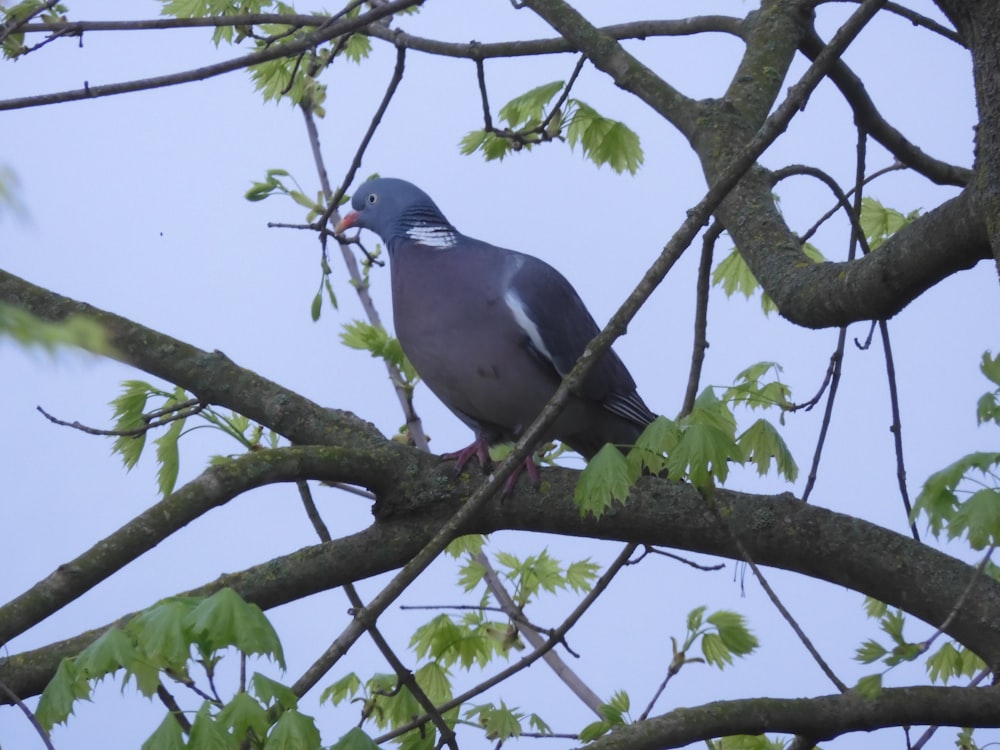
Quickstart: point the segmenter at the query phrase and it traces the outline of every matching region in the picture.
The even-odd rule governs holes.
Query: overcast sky
[[[311,195],[318,185],[301,115],[288,105],[262,104],[245,73],[235,73],[194,84],[92,101],[3,113],[1,164],[17,174],[24,216],[0,215],[3,269],[230,358],[324,405],[350,410],[392,435],[403,420],[380,363],[338,344],[340,326],[363,315],[340,265],[333,266],[340,307],[311,322],[309,306],[320,280],[318,243],[309,232],[266,228],[269,221],[302,222],[302,210],[287,198],[249,204],[242,195],[268,168],[287,168]],[[589,66],[585,68],[574,94],[639,132],[647,162],[634,178],[598,168],[559,143],[492,163],[458,153],[459,138],[482,123],[473,64],[410,53],[402,85],[359,171],[411,179],[426,190],[460,231],[541,257],[566,273],[600,323],[613,313],[706,188],[699,167],[681,136]],[[148,376],[115,363],[68,352],[51,358],[0,340],[3,567],[0,597],[5,602],[157,501],[152,455],[127,475],[106,440],[52,425],[34,411],[37,404],[61,418],[106,428],[121,380]],[[686,612],[700,604],[742,612],[762,642],[761,651],[724,672],[694,664],[673,681],[656,710],[734,697],[820,695],[834,692],[749,574],[728,563],[723,572],[703,573],[659,558],[625,571],[568,640],[583,657],[571,664],[602,698],[625,688],[637,717],[666,671],[672,635],[683,637]],[[904,310],[891,323],[911,498],[929,474],[971,450],[995,447],[995,437],[975,426],[975,401],[988,385],[977,369],[983,350],[997,347],[996,268],[984,263],[939,285]],[[74,634],[166,596],[316,542],[293,488],[271,486],[211,513],[6,647],[13,654]],[[884,115],[935,157],[970,167],[975,109],[967,55],[899,18],[878,18],[845,55]],[[842,388],[813,502],[907,532],[896,482],[883,354],[877,342],[867,352],[848,347]],[[0,91],[13,98],[184,70],[238,54],[197,30],[89,34],[81,41],[65,39],[0,69]],[[741,369],[760,360],[779,361],[797,402],[813,396],[826,370],[837,331],[811,332],[759,313],[759,301],[716,297],[711,312],[704,384],[728,385]],[[651,409],[672,416],[680,407],[689,368],[697,249],[680,261],[617,345]],[[768,571],[773,585],[842,679],[850,684],[875,670],[850,661],[855,647],[876,629],[863,615],[860,595],[777,571]],[[373,56],[360,68],[339,62],[332,71],[321,136],[330,179],[339,183],[391,75],[393,47],[375,40]],[[763,161],[770,167],[809,162],[849,184],[854,171],[854,133],[850,113],[830,84],[824,84]],[[419,15],[398,23],[414,34],[461,42],[546,37],[553,33],[528,10],[515,11],[508,0],[430,0]],[[741,49],[736,40],[714,36],[633,42],[628,47],[688,95],[719,96]],[[139,747],[164,711],[107,683],[53,737],[57,748],[107,748],[109,725],[119,747]],[[291,683],[347,623],[346,598],[336,590],[268,613],[284,641]],[[591,718],[545,667],[536,666],[489,696],[539,714],[558,732],[576,732]],[[569,77],[575,58],[556,56],[486,64],[492,110],[535,85]],[[595,23],[717,12],[743,16],[750,3],[701,0],[604,3],[590,0],[577,5]],[[802,471],[796,485],[737,471],[726,486],[751,492],[802,491],[822,414],[814,412],[789,416],[784,432]],[[593,541],[506,533],[494,535],[490,547],[526,554],[544,547],[565,562],[588,557],[607,563],[620,547]],[[935,206],[957,191],[896,173],[876,182],[868,193],[903,212]],[[780,186],[781,206],[791,226],[802,232],[832,204],[825,189],[798,179]],[[470,440],[467,429],[423,389],[416,403],[435,452],[454,450]],[[370,524],[368,502],[321,488],[316,496],[335,537]],[[407,604],[458,603],[454,566],[438,563],[400,601]],[[75,20],[155,17],[157,2],[80,0],[70,5]],[[240,450],[204,429],[184,439],[180,482],[202,472],[206,455]],[[6,750],[42,747],[19,711],[0,708],[0,745]],[[358,720],[356,708],[321,708],[305,703],[330,744]],[[413,629],[434,614],[392,608],[382,624],[396,647],[403,650]],[[322,685],[353,669],[363,676],[391,670],[364,640]],[[578,600],[568,595],[531,609],[532,620],[554,628]],[[849,749],[904,746],[900,730],[824,744]],[[841,260],[847,248],[841,222],[815,240],[827,257]],[[387,269],[373,271],[373,295],[384,320],[391,321]],[[821,6],[822,32],[828,36],[854,5]],[[872,143],[868,171],[889,165],[892,158]],[[921,679],[918,667],[889,676],[887,685]],[[953,747],[954,731],[945,728],[929,747]],[[384,582],[376,579],[358,587],[368,600]],[[908,634],[917,641],[932,632],[914,621]],[[855,324],[848,338],[867,336],[867,325]],[[929,2],[909,4],[937,18]],[[323,7],[303,1],[300,13]],[[982,732],[980,745],[1000,734]]]

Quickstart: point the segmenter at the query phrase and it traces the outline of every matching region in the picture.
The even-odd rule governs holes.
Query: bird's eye
[[[368,203],[372,205],[378,202],[378,195],[373,193],[368,195],[367,198]]]

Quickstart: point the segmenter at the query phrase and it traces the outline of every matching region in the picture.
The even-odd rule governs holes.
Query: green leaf
[[[335,744],[331,746],[330,750],[381,750],[379,746],[366,734],[360,729],[355,727],[342,736]]]
[[[884,657],[888,652],[882,645],[873,640],[869,639],[856,649],[855,658],[858,661],[865,664],[869,664],[877,661]]]
[[[586,592],[591,590],[593,581],[597,578],[597,574],[600,568],[599,565],[588,560],[577,561],[572,563],[567,567],[565,577],[566,582],[574,591],[581,592]]]
[[[418,685],[434,704],[442,704],[452,698],[451,681],[451,676],[447,668],[436,662],[428,662],[413,673]]]
[[[206,700],[198,711],[192,724],[188,747],[199,750],[237,750],[237,744],[235,740],[222,725],[218,724],[212,714],[212,705]]]
[[[467,669],[475,664],[485,666],[494,652],[494,643],[484,631],[477,631],[455,622],[447,615],[439,615],[418,629],[411,638],[410,644],[419,658],[433,658],[446,667],[457,662]]]
[[[618,448],[610,444],[605,444],[587,464],[581,473],[574,490],[574,501],[582,516],[591,514],[598,519],[615,501],[624,503],[637,476],[630,468],[627,460]]]
[[[142,745],[140,750],[183,750],[186,746],[183,732],[180,725],[174,716],[169,712],[158,727]]]
[[[372,48],[370,40],[366,35],[360,34],[352,34],[348,39],[343,50],[343,54],[351,61],[359,64],[364,59],[368,57]]]
[[[286,710],[294,709],[298,703],[298,698],[292,689],[260,673],[254,673],[251,679],[251,683],[254,693],[261,702],[268,706],[276,703]]]
[[[971,547],[976,550],[981,550],[990,545],[996,545],[1000,539],[1000,490],[993,488],[986,488],[975,492],[962,503],[952,519],[949,530],[949,537],[953,538],[964,532]]]
[[[663,416],[659,416],[646,427],[627,456],[629,467],[630,476],[640,476],[643,470],[647,470],[654,475],[660,475],[668,466],[668,456],[680,440],[682,435],[682,430],[677,423]]]
[[[712,275],[712,284],[721,287],[728,298],[739,292],[748,298],[760,287],[738,249],[734,248],[716,267]]]
[[[504,740],[521,735],[522,729],[520,721],[523,717],[522,713],[509,709],[502,700],[499,708],[491,704],[480,705],[474,706],[466,711],[465,717],[470,720],[475,721],[485,730],[487,738],[491,740]]]
[[[735,437],[735,419],[727,405],[716,397],[710,388],[706,388],[698,397],[690,414],[681,420],[682,431],[680,440],[668,457],[668,471],[673,479],[688,478],[693,485],[700,488],[710,488],[713,479],[723,483],[728,475],[728,464],[731,458],[740,458],[740,453]]]
[[[950,642],[945,642],[938,650],[927,659],[926,667],[931,681],[936,682],[940,681],[947,685],[949,679],[960,677],[971,677],[985,668],[985,662],[976,655],[964,647],[957,648]]]
[[[217,718],[219,724],[230,729],[233,737],[244,739],[249,731],[259,741],[264,739],[270,726],[270,721],[267,710],[256,700],[247,693],[240,691],[226,704],[219,711]]]
[[[284,669],[285,665],[282,648],[275,630],[257,605],[246,602],[232,588],[223,588],[197,605],[186,618],[185,622],[203,650],[209,653],[232,646],[246,654],[255,654],[271,657]]]
[[[912,519],[918,517],[921,512],[926,513],[930,530],[936,537],[948,526],[951,539],[966,529],[961,524],[957,527],[950,525],[960,511],[961,504],[956,493],[958,486],[975,470],[988,477],[1000,462],[1000,453],[988,452],[976,452],[964,456],[947,467],[931,475],[925,483],[914,504]],[[987,509],[980,507],[964,512],[963,518],[967,523],[970,513],[978,514]]]
[[[704,617],[704,613],[708,607],[702,605],[690,611],[687,617],[687,628],[689,632],[696,632],[701,628]]]
[[[715,627],[725,647],[733,654],[740,656],[744,656],[754,651],[760,645],[757,639],[748,629],[745,618],[738,613],[726,610],[719,610],[708,616],[705,620]]]
[[[393,338],[381,327],[362,321],[356,320],[344,325],[340,337],[343,344],[351,348],[368,351],[372,356],[381,358],[398,368],[408,384],[416,383],[418,379],[415,369],[405,356],[397,339]]]
[[[310,312],[311,318],[314,322],[318,321],[321,315],[323,298],[321,289],[315,295],[311,303]]]
[[[475,588],[482,580],[486,573],[486,568],[475,559],[470,559],[460,568],[459,575],[459,582],[464,591],[468,592]]]
[[[529,717],[529,726],[541,735],[549,735],[553,734],[551,727],[540,717],[536,714],[532,713]]]
[[[201,599],[192,597],[173,597],[163,600],[132,618],[124,627],[125,633],[131,637],[139,652],[147,657],[156,667],[183,671],[190,655],[191,636],[185,625],[186,616],[200,603]]]
[[[638,135],[622,122],[603,117],[594,109],[580,100],[570,99],[567,103],[571,112],[567,120],[567,139],[573,149],[579,144],[584,155],[600,166],[607,164],[619,174],[626,171],[633,175],[645,160]]]
[[[335,705],[352,698],[357,694],[361,687],[361,682],[359,677],[353,672],[351,672],[322,691],[320,698],[320,703],[331,701]]]
[[[612,729],[612,725],[606,721],[598,721],[587,725],[579,732],[578,737],[579,741],[586,743],[591,742],[601,737]]]
[[[1000,387],[1000,353],[993,357],[989,351],[983,353],[983,356],[980,365],[980,369],[987,378],[996,385]]]
[[[35,717],[44,729],[49,732],[56,724],[64,723],[73,712],[73,707],[76,700],[90,698],[91,688],[85,676],[79,673],[71,658],[62,658],[56,673],[46,686],[42,694],[35,712]]]
[[[130,667],[136,658],[136,649],[131,641],[122,630],[116,627],[111,627],[102,634],[89,646],[77,656],[75,663],[78,674],[89,679],[99,678],[112,673],[123,667]]]
[[[459,537],[455,539],[447,546],[445,551],[454,558],[458,558],[464,554],[475,555],[479,554],[482,550],[486,542],[486,536],[481,534],[467,534]]]
[[[879,619],[885,615],[888,610],[887,604],[871,597],[865,596],[863,605],[867,616],[874,619]]]
[[[758,419],[737,440],[741,454],[745,460],[754,464],[761,476],[767,474],[773,459],[778,472],[790,482],[794,482],[798,474],[798,468],[787,445],[773,425],[764,419]]]
[[[919,216],[919,211],[915,211],[905,216],[897,210],[885,207],[872,197],[863,197],[860,221],[861,227],[871,249],[875,250],[883,244],[886,239]]]
[[[150,384],[139,380],[128,380],[123,382],[124,391],[110,402],[116,422],[114,428],[118,431],[127,431],[144,427],[146,423],[143,417],[148,397],[157,391]],[[111,451],[120,455],[126,470],[131,470],[137,463],[144,447],[146,433],[144,432],[136,436],[120,436],[115,439]]]
[[[875,699],[880,695],[882,688],[882,674],[875,674],[863,677],[859,680],[854,689],[857,694],[867,699]]]
[[[499,110],[499,118],[504,120],[513,128],[523,127],[528,128],[538,126],[544,119],[544,111],[546,106],[555,95],[563,88],[564,82],[560,80],[539,86],[511,100]]]
[[[283,712],[271,731],[264,746],[264,750],[319,750],[321,746],[320,734],[312,717],[302,714],[293,707]]]
[[[161,495],[165,497],[173,492],[179,472],[179,456],[178,441],[182,433],[186,419],[180,419],[171,423],[167,431],[155,439],[157,460],[159,465],[157,472],[158,487]]]

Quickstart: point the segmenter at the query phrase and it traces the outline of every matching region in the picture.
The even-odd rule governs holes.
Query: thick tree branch
[[[256,451],[226,463],[208,468],[198,477],[151,507],[71,561],[61,565],[52,573],[25,592],[0,608],[0,644],[5,643],[75,599],[205,513],[254,488],[277,482],[288,482],[304,476],[330,482],[348,481],[375,489],[385,486],[397,463],[376,451],[357,452],[336,448],[309,446]],[[382,446],[392,452],[392,444],[389,440]]]
[[[970,169],[952,165],[928,155],[885,120],[868,94],[863,82],[842,60],[838,60],[829,70],[829,78],[837,87],[853,110],[856,121],[878,142],[888,150],[897,160],[936,183],[963,186],[973,177]],[[801,51],[813,61],[825,45],[815,30],[810,28],[801,41]]]
[[[788,699],[759,698],[716,702],[692,708],[679,708],[667,714],[625,727],[588,745],[595,750],[656,750],[679,747],[721,736],[766,733],[796,734],[817,742],[855,731],[870,731],[887,727],[933,724],[953,726],[1000,727],[1000,688],[924,687],[883,689],[878,697],[870,699],[851,693],[814,698]]]
[[[73,315],[79,315],[92,319],[105,329],[112,351],[103,354],[182,387],[194,394],[202,401],[229,408],[283,435],[296,444],[333,445],[363,449],[381,441],[382,437],[374,427],[348,412],[323,408],[302,396],[235,364],[219,351],[210,353],[116,315],[43,289],[0,269],[0,301],[19,307],[46,321],[59,322]]]
[[[902,535],[853,517],[805,504],[790,495],[766,496],[719,490],[716,497],[717,513],[708,508],[697,491],[688,485],[647,477],[638,483],[627,506],[615,506],[600,519],[582,518],[571,498],[578,473],[567,469],[544,469],[541,491],[519,486],[503,500],[493,499],[454,533],[490,533],[504,528],[670,547],[741,560],[737,538],[758,564],[786,569],[852,589],[903,609],[936,627],[947,624],[945,632],[995,666],[1000,663],[1000,582],[976,574],[975,568]],[[454,480],[450,466],[422,452],[401,446],[385,447],[395,452],[397,485],[385,491],[376,506],[377,522],[362,532],[329,543],[308,547],[247,570],[223,576],[187,595],[206,595],[226,585],[265,609],[400,567],[409,561],[462,506],[479,480],[466,473]],[[0,662],[0,677],[22,698],[38,693],[54,672],[60,657],[77,653],[101,632],[94,631]],[[961,608],[954,607],[964,594]]]

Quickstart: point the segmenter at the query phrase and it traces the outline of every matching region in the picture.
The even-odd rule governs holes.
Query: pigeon
[[[484,467],[489,465],[489,446],[518,439],[532,423],[600,329],[569,281],[551,265],[531,255],[499,247],[462,234],[450,223],[428,195],[410,182],[393,178],[375,178],[359,186],[351,201],[352,210],[335,226],[338,234],[351,227],[369,229],[381,237],[389,254],[394,328],[401,348],[431,391],[476,435],[472,445],[442,457],[456,460],[456,474],[475,456]],[[634,380],[619,357],[610,349],[595,365],[543,438],[557,439],[589,461],[606,443],[628,448],[655,417],[639,395]],[[508,481],[508,492],[525,469],[536,487],[540,473],[530,456]]]

